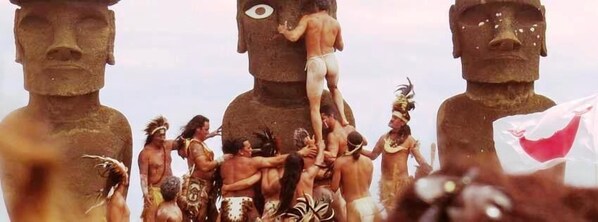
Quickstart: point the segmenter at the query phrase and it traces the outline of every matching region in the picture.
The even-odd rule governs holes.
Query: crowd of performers
[[[144,204],[142,217],[144,221],[381,221],[384,210],[391,212],[398,197],[414,178],[407,173],[407,157],[412,154],[420,166],[418,175],[426,175],[433,169],[420,154],[418,141],[412,137],[408,123],[410,119],[409,111],[414,109],[412,83],[400,87],[392,107],[392,114],[389,124],[390,130],[378,139],[372,150],[364,149],[368,142],[353,126],[340,124],[335,106],[324,105],[320,109],[321,118],[324,128],[324,146],[318,146],[315,138],[305,128],[296,129],[293,136],[294,148],[286,149],[290,153],[282,154],[278,136],[268,128],[255,130],[259,142],[254,149],[248,138],[237,138],[222,142],[223,156],[216,158],[213,151],[204,141],[220,134],[220,128],[211,132],[209,119],[201,115],[194,116],[182,129],[182,133],[173,140],[166,139],[166,131],[170,128],[166,118],[161,116],[152,120],[145,129],[147,138],[138,159]],[[108,206],[115,216],[129,214],[126,205],[116,203],[128,182],[127,169],[117,161],[102,159],[105,166],[116,172],[122,182],[115,186],[108,197]],[[373,166],[372,161],[382,155],[382,176],[379,182],[379,198],[385,209],[378,209],[379,205],[369,193],[372,184]],[[171,168],[171,151],[176,151],[186,161],[190,171],[181,178],[174,177]],[[220,197],[220,207],[215,206]]]

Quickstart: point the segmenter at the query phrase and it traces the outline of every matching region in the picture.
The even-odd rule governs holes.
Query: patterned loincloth
[[[223,197],[221,205],[221,222],[252,222],[256,219],[251,217],[251,213],[254,209],[253,200],[249,197]]]
[[[202,179],[196,178],[189,178],[189,183],[186,189],[186,193],[181,193],[181,195],[178,202],[182,210],[189,215],[196,217],[199,213],[202,208],[208,208],[209,197],[208,195],[210,191],[211,184],[207,181]]]

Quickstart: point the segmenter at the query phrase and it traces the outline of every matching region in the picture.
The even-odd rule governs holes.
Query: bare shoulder
[[[203,152],[200,151],[204,148],[203,147],[200,143],[192,142],[191,144],[190,142],[189,148],[190,152],[196,157],[200,155],[203,155]]]
[[[340,169],[342,169],[342,166],[344,166],[348,160],[352,158],[352,156],[343,155],[339,157],[334,161],[334,167]]]
[[[166,150],[169,151],[173,150],[174,140],[166,140],[165,142],[165,146],[164,144]]]
[[[377,144],[383,144],[385,139],[386,139],[387,135],[385,132],[384,134],[382,134],[379,138],[377,142]]]
[[[138,158],[139,160],[144,159],[147,157],[148,153],[146,149],[146,147],[145,145],[139,153]]]

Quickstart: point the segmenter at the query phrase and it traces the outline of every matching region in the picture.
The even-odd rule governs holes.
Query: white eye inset
[[[270,6],[266,4],[258,4],[245,11],[245,14],[250,17],[256,19],[263,19],[269,17],[274,11],[274,9]]]

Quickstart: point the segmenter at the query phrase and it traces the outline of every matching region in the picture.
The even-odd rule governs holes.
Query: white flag
[[[497,120],[493,123],[494,131],[494,138],[497,155],[505,172],[513,174],[524,174],[551,167],[562,162],[566,162],[565,169],[565,183],[570,185],[598,187],[598,94],[557,105],[543,112],[505,117]]]

